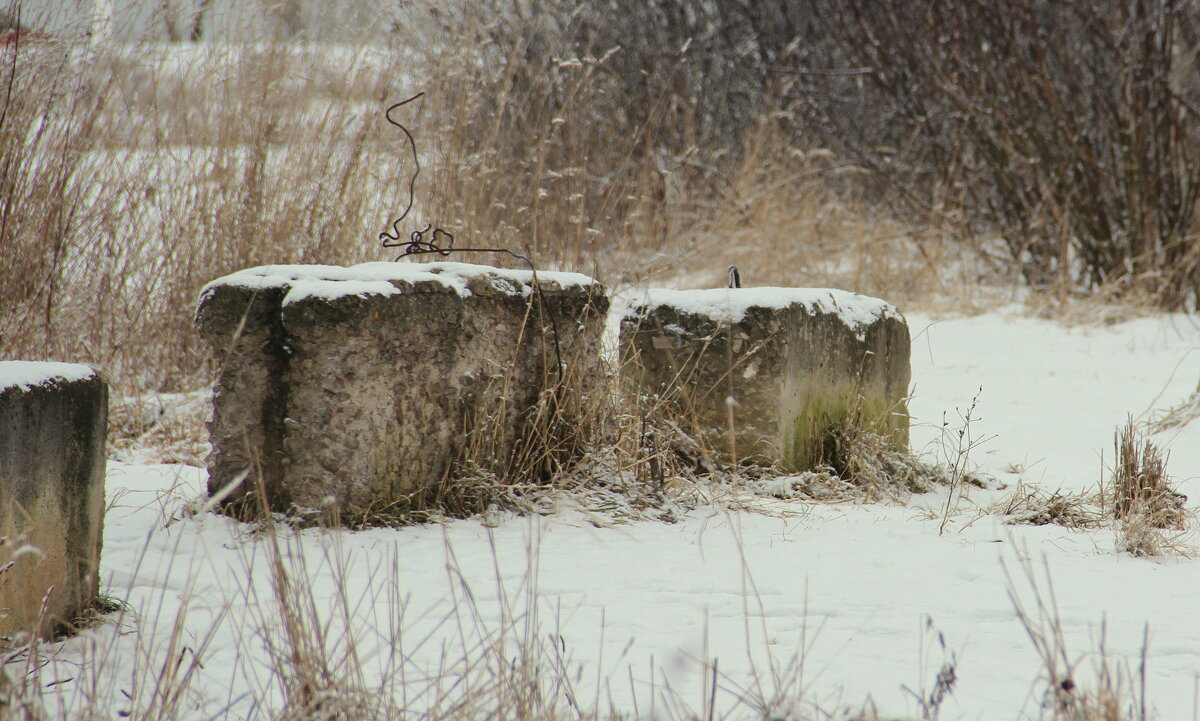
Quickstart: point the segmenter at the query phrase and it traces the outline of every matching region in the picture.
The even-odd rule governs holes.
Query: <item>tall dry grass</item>
[[[615,290],[645,283],[716,284],[730,262],[744,268],[750,285],[840,285],[910,304],[966,293],[984,269],[932,229],[912,229],[840,191],[857,169],[819,150],[795,147],[767,120],[717,145],[679,145],[679,101],[666,94],[632,113],[613,92],[615,49],[599,46],[583,53],[553,32],[503,47],[489,39],[482,14],[468,12],[441,23],[399,30],[392,45],[324,46],[297,43],[87,45],[83,31],[6,46],[0,53],[0,256],[0,357],[86,361],[104,367],[122,395],[189,390],[204,384],[206,355],[192,327],[193,302],[203,283],[239,268],[262,263],[347,263],[393,257],[377,237],[406,206],[413,167],[406,138],[382,117],[389,104],[422,91],[426,96],[396,113],[414,135],[422,165],[408,232],[429,222],[454,234],[456,247],[509,248],[532,256],[539,267],[590,272]],[[463,255],[460,259],[504,264],[503,255]]]
[[[155,46],[92,48],[69,39],[4,47],[0,93],[6,100],[0,119],[0,254],[7,260],[0,272],[0,356],[83,360],[103,367],[125,393],[195,388],[203,375],[205,356],[191,323],[198,288],[213,278],[248,265],[287,262],[341,263],[379,258],[372,240],[404,171],[395,161],[394,141],[373,112],[390,95],[394,67],[366,66],[366,51],[331,53],[301,46]]]

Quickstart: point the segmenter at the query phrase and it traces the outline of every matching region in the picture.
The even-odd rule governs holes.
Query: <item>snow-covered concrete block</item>
[[[248,480],[229,496],[235,500],[264,482],[272,508],[337,509],[360,516],[374,509],[422,508],[442,483],[452,482],[457,465],[470,451],[503,466],[517,450],[531,416],[547,393],[585,393],[600,377],[600,343],[608,301],[601,284],[575,273],[537,273],[457,263],[369,263],[356,266],[265,266],[242,271],[212,282],[202,291],[197,322],[220,362],[210,425],[209,489],[214,494],[248,471]]]
[[[21,631],[32,631],[45,637],[71,623],[95,601],[98,593],[98,572],[104,505],[104,480],[108,401],[107,383],[90,367],[76,364],[41,362],[1,361],[0,366],[0,536],[5,539],[0,552],[0,637],[9,637]]]
[[[910,378],[910,339],[906,321],[892,305],[874,298],[839,290],[790,288],[735,288],[698,290],[652,290],[630,305],[620,321],[621,371],[631,391],[664,403],[712,451],[747,462],[762,464],[780,463],[794,471],[837,463],[832,433],[850,418],[892,438],[897,445],[908,445],[908,417],[905,404]]]

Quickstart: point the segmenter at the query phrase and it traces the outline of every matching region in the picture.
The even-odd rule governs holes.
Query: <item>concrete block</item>
[[[910,340],[907,325],[897,309],[881,300],[839,290],[788,288],[733,288],[702,290],[653,290],[629,306],[620,323],[620,347],[623,384],[631,391],[663,403],[708,448],[727,459],[735,455],[740,462],[768,465],[777,463],[796,471],[837,464],[831,433],[853,416],[873,430],[889,436],[897,446],[908,446],[908,418],[905,404],[910,378]]]
[[[77,364],[9,361],[0,362],[0,536],[7,538],[0,550],[0,564],[14,563],[0,574],[0,638],[29,630],[47,638],[71,623],[93,604],[98,594],[98,565],[102,537],[108,386],[92,368]],[[47,614],[39,620],[44,600]]]
[[[398,504],[419,509],[441,483],[452,482],[457,464],[473,454],[503,466],[519,453],[526,426],[548,394],[586,393],[600,377],[600,342],[608,301],[601,284],[577,273],[533,273],[457,263],[371,263],[345,268],[326,266],[267,266],[246,270],[214,281],[202,292],[197,321],[220,362],[211,425],[210,492],[216,492],[245,471],[264,480],[272,508],[338,509],[359,515]],[[230,497],[235,499],[254,487],[249,483]]]

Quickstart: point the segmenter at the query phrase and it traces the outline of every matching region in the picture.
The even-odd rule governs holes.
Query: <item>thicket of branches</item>
[[[510,87],[537,93],[552,105],[572,102],[570,88],[558,82],[561,59],[581,55],[605,58],[595,69],[596,91],[589,96],[589,126],[598,138],[642,138],[629,152],[643,159],[649,153],[721,189],[719,158],[739,152],[748,132],[765,118],[803,146],[827,148],[867,170],[871,197],[911,214],[919,224],[942,224],[967,237],[983,234],[1002,239],[1004,253],[1030,284],[1088,291],[1101,288],[1135,292],[1165,308],[1195,308],[1200,270],[1196,201],[1200,183],[1200,69],[1196,57],[1200,7],[1194,0],[1099,0],[1095,2],[955,0],[789,0],[762,4],[743,0],[612,0],[566,3],[549,0],[485,0],[464,11],[481,17],[479,40],[511,68]],[[492,110],[520,115],[522,106]]]

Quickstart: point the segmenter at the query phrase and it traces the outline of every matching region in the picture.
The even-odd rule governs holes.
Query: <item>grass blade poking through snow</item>
[[[1138,671],[1133,674],[1127,662],[1110,657],[1105,646],[1105,627],[1102,622],[1091,674],[1085,675],[1079,669],[1084,656],[1074,656],[1068,651],[1061,617],[1059,613],[1049,564],[1044,563],[1040,578],[1026,552],[1022,551],[1018,564],[1024,584],[1020,584],[1004,565],[1009,596],[1021,625],[1034,646],[1042,663],[1041,683],[1043,687],[1039,718],[1051,721],[1147,721],[1153,717],[1148,708],[1146,681],[1147,676],[1148,628],[1144,631]],[[1029,586],[1025,594],[1018,590],[1018,585]],[[1031,596],[1032,605],[1022,598],[1027,594]]]

